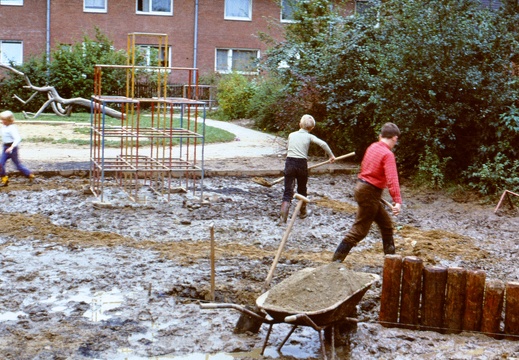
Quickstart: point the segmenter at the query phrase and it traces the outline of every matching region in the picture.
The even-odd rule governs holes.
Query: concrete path
[[[235,141],[226,143],[212,144],[206,144],[204,147],[204,159],[209,160],[271,156],[282,156],[285,152],[286,140],[275,136],[254,130],[228,122],[206,119],[206,125],[222,129],[231,132],[236,136]],[[60,162],[64,161],[75,162],[86,162],[90,161],[90,148],[87,146],[72,146],[65,144],[57,144],[45,143],[33,144],[22,141],[21,148],[22,159],[26,161]],[[114,157],[120,153],[119,148],[105,148],[105,157],[109,158]],[[201,144],[197,150],[197,157],[201,156]],[[147,155],[150,151],[144,148],[143,153]]]
[[[224,159],[241,157],[245,157],[249,158],[253,157],[272,156],[284,155],[286,151],[286,140],[272,135],[253,130],[228,122],[206,119],[206,125],[222,129],[235,134],[236,138],[232,143],[210,144],[205,145],[205,150],[204,159],[208,160],[219,159]]]

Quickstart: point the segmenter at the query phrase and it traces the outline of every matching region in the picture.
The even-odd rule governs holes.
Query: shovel
[[[277,179],[272,182],[270,182],[264,178],[256,177],[255,176],[252,180],[257,183],[263,186],[270,187],[274,185],[283,181],[284,180],[284,176]],[[327,164],[331,162],[328,160],[323,162],[312,165],[308,167],[308,170],[322,166]],[[344,159],[355,155],[355,152],[351,152],[351,153],[340,156],[335,158],[335,161]]]
[[[298,202],[288,225],[285,231],[277,252],[261,292],[263,293],[267,291],[270,285],[274,272],[291,230],[293,226],[304,202],[309,203],[309,199],[299,194],[295,194],[294,198],[298,199]],[[243,311],[235,327],[234,332],[240,334],[247,332],[258,333],[261,326],[264,321],[261,319],[265,316],[256,305],[256,309],[248,309],[259,316],[252,316]]]

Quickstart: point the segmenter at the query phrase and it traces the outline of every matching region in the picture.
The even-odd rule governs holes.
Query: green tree
[[[126,51],[119,50],[119,51],[114,50],[112,41],[97,28],[95,28],[95,35],[93,39],[85,36],[82,42],[75,43],[70,46],[61,44],[52,52],[49,67],[50,72],[49,83],[54,86],[59,91],[61,96],[68,98],[81,97],[89,99],[93,93],[94,85],[94,66],[98,64],[125,65],[127,60]],[[124,94],[124,85],[126,81],[126,76],[124,71],[103,71],[103,93],[108,94]]]
[[[71,45],[65,45],[61,44],[51,51],[51,59],[48,64],[45,56],[38,56],[31,58],[20,66],[12,66],[26,74],[34,86],[53,86],[63,98],[74,98],[78,97],[90,99],[94,91],[94,65],[99,64],[125,65],[127,57],[125,51],[118,51],[114,50],[112,42],[96,28],[94,38],[84,37],[82,41]],[[36,111],[45,101],[44,95],[38,95],[25,105],[11,97],[17,95],[23,99],[28,99],[32,94],[27,90],[22,89],[25,84],[24,78],[12,73],[7,73],[2,80],[0,89],[2,101],[1,105],[14,111]],[[126,78],[124,69],[103,72],[103,94],[119,94],[124,95]]]
[[[514,116],[510,116],[511,107],[517,102],[519,87],[518,77],[513,71],[513,63],[518,57],[517,3],[508,0],[498,13],[482,8],[480,1],[466,0],[417,1],[405,0],[389,0],[372,7],[362,14],[348,17],[342,16],[333,10],[331,1],[310,0],[303,2],[296,12],[299,21],[288,26],[286,40],[273,46],[267,55],[265,66],[285,83],[286,99],[297,96],[301,90],[310,86],[319,94],[311,100],[317,102],[306,109],[320,109],[314,114],[323,126],[319,129],[321,136],[341,150],[354,149],[360,156],[368,144],[376,140],[376,135],[381,125],[389,120],[398,124],[402,131],[398,153],[400,168],[407,176],[427,168],[435,169],[434,185],[443,184],[446,180],[459,179],[468,180],[464,171],[475,164],[483,164],[494,159],[499,152],[509,159],[517,158],[516,149],[509,145],[519,141]],[[280,61],[285,61],[287,67],[279,68]]]

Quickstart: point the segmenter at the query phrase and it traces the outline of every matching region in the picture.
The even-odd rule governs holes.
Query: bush
[[[517,47],[519,15],[517,1],[504,1],[500,11],[492,11],[473,0],[450,0],[426,2],[407,0],[390,0],[378,2],[361,14],[346,17],[326,9],[336,9],[332,0],[298,1],[297,21],[287,26],[285,39],[272,45],[261,63],[284,84],[282,111],[291,119],[298,109],[313,114],[319,125],[314,133],[333,145],[336,150],[355,150],[359,159],[369,144],[377,139],[377,129],[387,121],[396,123],[402,131],[397,152],[400,173],[405,176],[416,174],[436,188],[450,181],[469,183],[466,170],[476,164],[490,166],[499,152],[509,160],[519,158],[517,148],[506,144],[517,144],[517,113],[509,112],[507,121],[499,116],[516,103],[519,96],[519,86],[512,62],[519,63],[519,52]]]
[[[429,146],[426,146],[424,153],[419,155],[419,159],[418,172],[415,180],[421,185],[434,189],[441,189],[445,184],[445,169],[451,157],[441,159],[437,152],[433,152]]]
[[[233,73],[228,75],[223,76],[218,84],[217,91],[218,104],[219,104],[217,113],[219,118],[225,120],[230,120],[243,118],[247,117],[249,106],[249,102],[253,94],[253,88],[249,80],[243,75],[237,73]]]
[[[90,99],[94,91],[94,64],[117,64],[122,65],[126,64],[126,51],[115,51],[111,41],[96,28],[96,36],[92,39],[85,36],[81,42],[70,45],[59,44],[51,53],[51,62],[49,63],[44,55],[32,57],[22,64],[14,67],[26,75],[34,86],[53,86],[62,98],[73,98],[78,97]],[[30,91],[22,88],[26,85],[24,77],[8,71],[0,84],[1,106],[16,112],[24,111],[37,112],[47,99],[45,94],[39,94],[28,103],[24,104],[17,100],[12,99],[15,94],[26,101],[32,94]],[[103,94],[119,94],[125,87],[126,76],[124,70],[119,69],[103,73]]]
[[[32,112],[36,112],[39,108],[47,99],[46,94],[37,93],[26,105],[14,97],[16,96],[26,102],[35,92],[24,88],[27,84],[24,77],[15,74],[6,70],[5,75],[0,81],[0,109],[8,109],[14,112],[21,112],[22,110]],[[43,86],[48,83],[47,74],[47,64],[45,56],[37,56],[29,59],[21,65],[13,65],[12,67],[22,72],[27,75],[33,85]]]
[[[480,166],[473,166],[468,169],[467,176],[471,180],[469,186],[484,195],[490,195],[498,193],[505,190],[519,192],[519,160],[515,159],[512,160],[502,153],[498,153],[494,159],[485,163]]]
[[[274,132],[280,130],[278,125],[279,121],[279,117],[283,110],[281,105],[284,97],[283,86],[279,81],[274,78],[258,78],[254,83],[254,92],[250,100],[250,105],[248,111],[248,117],[254,120],[256,127],[265,131]]]

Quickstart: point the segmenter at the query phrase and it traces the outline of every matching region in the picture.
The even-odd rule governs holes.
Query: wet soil
[[[269,327],[263,325],[258,334],[233,334],[234,327],[241,313],[233,309],[204,310],[199,307],[199,302],[210,302],[253,305],[260,294],[286,227],[278,225],[277,217],[282,191],[281,184],[268,188],[255,183],[250,177],[214,177],[204,179],[203,200],[195,189],[173,195],[169,203],[150,197],[146,204],[128,201],[115,185],[107,187],[112,203],[102,205],[88,190],[88,178],[40,177],[34,185],[19,177],[13,177],[8,187],[0,189],[0,359],[167,359],[197,354],[208,360],[210,354],[225,353],[241,359],[257,358]],[[494,214],[495,203],[484,203],[461,194],[447,196],[441,192],[421,191],[403,186],[404,207],[402,214],[394,219],[397,255],[421,257],[426,265],[460,266],[471,270],[484,269],[488,280],[519,281],[519,212],[505,205]],[[382,327],[377,323],[380,300],[381,282],[377,281],[369,289],[357,307],[359,324],[336,349],[340,359],[518,359],[519,341],[500,340],[476,333],[451,334]],[[302,270],[329,264],[334,250],[353,222],[356,206],[353,197],[355,175],[311,175],[309,185],[312,214],[304,220],[296,219],[272,281],[272,287]],[[318,333],[309,327],[299,327],[278,354],[276,349],[290,329],[288,323],[273,326],[265,358],[292,359],[319,359],[320,354]],[[354,248],[343,264],[347,269],[381,275],[383,262],[382,244],[377,229],[373,227],[367,238]],[[212,273],[211,238],[214,242],[214,278]],[[331,279],[326,286],[335,287]]]

